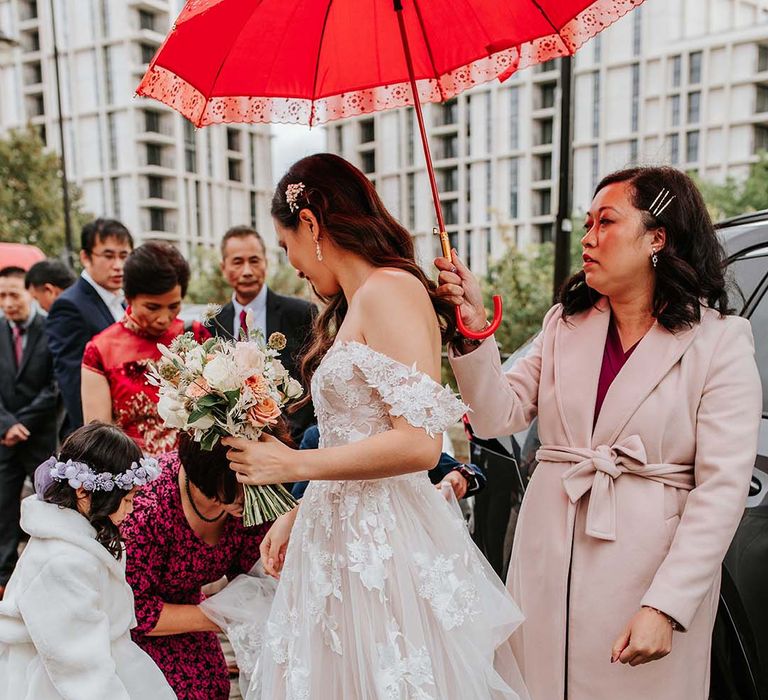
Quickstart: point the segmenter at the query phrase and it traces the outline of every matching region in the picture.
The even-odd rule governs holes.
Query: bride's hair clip
[[[649,212],[657,219],[676,197],[670,193],[669,189],[662,188],[648,209]]]
[[[303,182],[297,182],[299,183],[290,184],[286,187],[285,198],[291,212],[293,213],[301,208],[298,202],[299,197],[305,192],[305,186]]]
[[[134,486],[144,486],[158,478],[161,470],[156,459],[149,457],[140,458],[138,465],[135,461],[126,471],[116,474],[108,472],[96,473],[87,463],[70,460],[62,462],[52,456],[37,468],[47,472],[50,480],[61,482],[67,481],[70,486],[75,489],[82,487],[86,491],[112,491],[115,487],[129,492]]]

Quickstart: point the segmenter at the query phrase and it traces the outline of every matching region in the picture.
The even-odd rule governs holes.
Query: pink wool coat
[[[742,514],[755,457],[762,399],[750,325],[747,320],[702,309],[701,323],[673,334],[657,324],[647,333],[611,385],[593,431],[594,406],[610,314],[606,299],[594,308],[564,321],[557,305],[548,314],[530,353],[504,375],[496,345],[491,338],[467,355],[450,359],[475,432],[481,437],[501,436],[522,429],[538,414],[542,448],[519,515],[507,584],[527,619],[512,639],[532,700],[562,700],[567,693],[568,700],[707,700],[711,636],[717,604],[721,563]],[[656,607],[677,620],[686,631],[673,634],[673,651],[664,659],[636,667],[610,663],[612,644],[641,605]]]

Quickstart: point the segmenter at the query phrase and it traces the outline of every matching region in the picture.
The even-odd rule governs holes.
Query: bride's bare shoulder
[[[429,296],[426,289],[420,280],[408,271],[395,268],[384,267],[378,269],[369,276],[359,291],[362,299],[368,301],[371,297],[378,298],[383,294],[392,295],[394,301],[400,298],[412,304],[421,301],[430,306]]]
[[[404,330],[403,326],[412,323],[419,327],[430,326],[436,322],[434,310],[427,290],[418,278],[406,271],[392,268],[380,268],[371,274],[355,295],[354,303],[361,315],[363,326],[369,329],[373,326],[391,328],[393,323]]]

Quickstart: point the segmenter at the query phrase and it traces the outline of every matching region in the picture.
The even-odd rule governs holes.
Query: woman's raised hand
[[[293,526],[298,510],[298,506],[277,518],[268,531],[260,546],[260,556],[264,570],[268,575],[278,578],[283,567],[285,559],[285,555]]]
[[[230,448],[227,453],[227,457],[230,461],[230,468],[235,471],[237,480],[241,483],[252,485],[267,485],[299,480],[295,472],[297,450],[292,449],[274,437],[263,433],[258,442],[242,438],[229,437],[222,439],[222,444]]]
[[[470,330],[479,331],[486,327],[487,317],[480,286],[475,276],[461,260],[455,250],[452,250],[452,262],[443,257],[436,258],[434,262],[439,271],[437,293],[459,308],[463,322]]]

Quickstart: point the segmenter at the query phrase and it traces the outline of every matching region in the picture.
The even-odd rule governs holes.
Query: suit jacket
[[[317,310],[315,305],[302,299],[278,294],[268,289],[266,301],[266,338],[276,331],[285,334],[287,346],[281,353],[280,358],[283,364],[293,377],[298,379],[299,362],[302,350],[305,348]],[[218,316],[207,325],[212,335],[230,337],[234,324],[234,305],[229,301],[222,309]],[[315,421],[313,407],[309,404],[296,413],[287,415],[293,438],[298,444],[305,429]]]
[[[554,700],[567,696],[569,700],[707,700],[711,637],[718,600],[721,563],[744,510],[756,453],[762,398],[749,321],[702,308],[701,322],[672,334],[656,323],[641,340],[607,392],[596,422],[593,418],[610,312],[605,298],[593,308],[563,320],[560,306],[553,307],[529,354],[504,373],[494,340],[487,340],[469,354],[450,360],[477,436],[505,436],[526,426],[537,414],[541,449],[518,518],[507,584],[527,620],[511,637],[531,697]],[[612,643],[642,604],[671,615],[688,633],[675,635],[671,655],[635,668],[607,662]]]
[[[114,317],[93,286],[81,277],[58,297],[50,310],[46,325],[49,347],[53,358],[55,377],[61,393],[67,416],[62,434],[67,435],[83,424],[81,393],[81,363],[86,344],[95,335],[114,323]]]
[[[57,440],[58,418],[58,395],[54,379],[52,358],[48,348],[44,327],[46,318],[39,314],[33,319],[27,331],[27,337],[20,367],[16,367],[10,323],[5,319],[0,320],[0,437],[15,423],[21,423],[32,433],[28,439],[11,448],[0,446],[0,461],[12,460],[29,472],[55,451]]]

